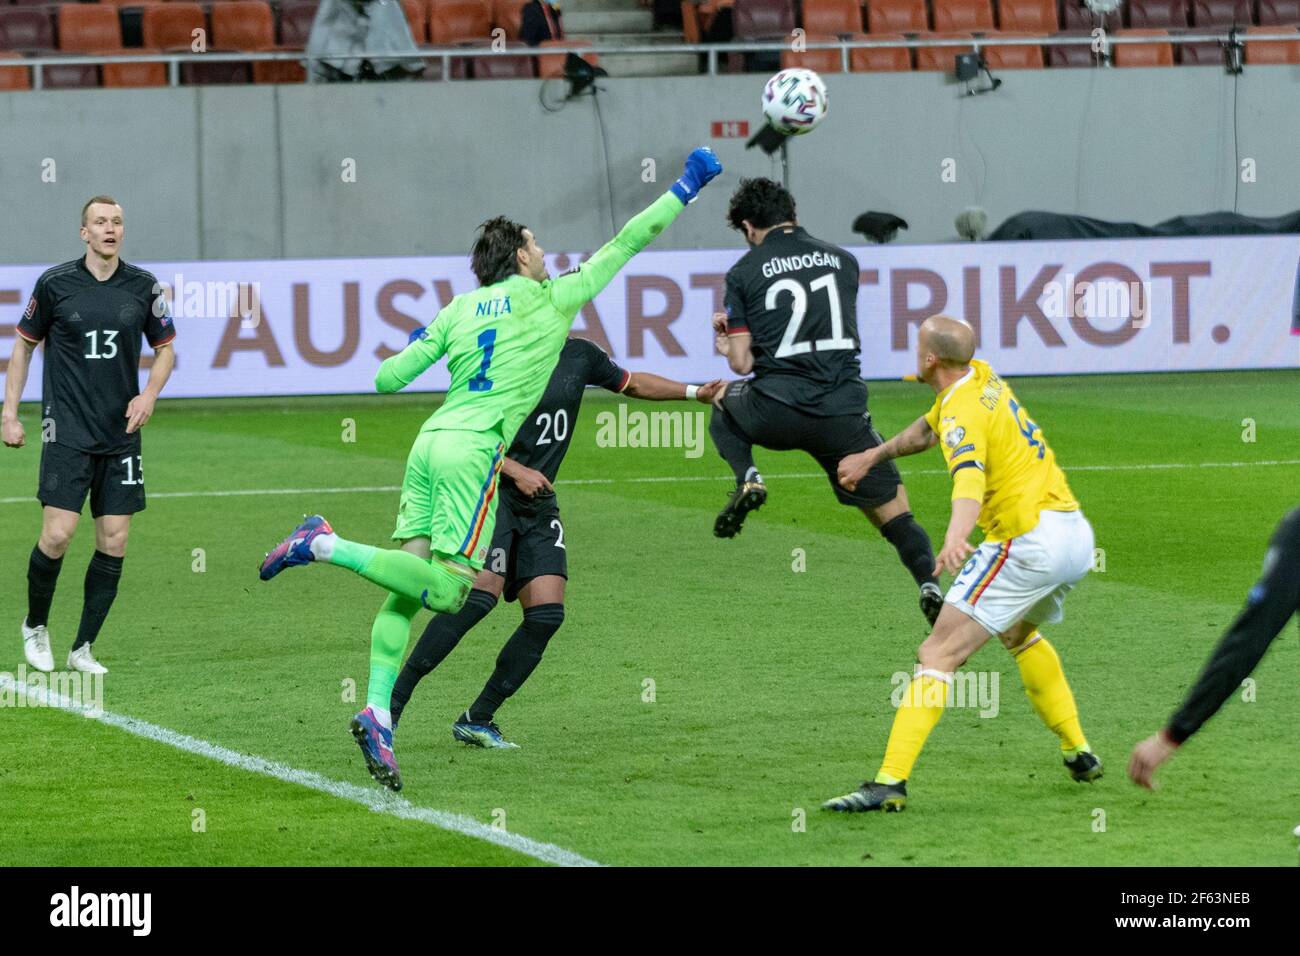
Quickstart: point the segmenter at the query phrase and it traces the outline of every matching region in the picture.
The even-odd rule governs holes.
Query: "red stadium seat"
[[[1129,0],[1129,26],[1134,29],[1158,29],[1163,30],[1184,28],[1188,26],[1187,0]]]
[[[231,51],[269,52],[277,49],[271,7],[263,0],[226,0],[211,7],[212,42],[215,49]],[[277,82],[281,71],[273,68],[280,64],[268,63],[236,64],[231,66],[252,66],[252,80],[261,83]],[[248,82],[244,79],[236,82]]]
[[[1053,68],[1067,67],[1072,68],[1091,67],[1099,65],[1097,58],[1091,51],[1091,35],[1085,32],[1073,31],[1053,33],[1052,37],[1077,37],[1089,39],[1089,43],[1052,45],[1046,47],[1047,65]]]
[[[319,0],[282,0],[278,9],[279,42],[283,47],[291,49],[305,49],[310,32],[319,4]]]
[[[24,61],[21,55],[13,51],[3,50],[0,54],[0,91],[16,91],[27,90],[31,88],[30,70],[25,66],[13,65]]]
[[[982,52],[990,70],[1039,69],[1045,67],[1042,46],[1024,44],[1006,45],[983,46]],[[1032,32],[1001,31],[990,35],[990,38],[1000,39],[1005,38],[1027,39],[1036,37],[1040,34]]]
[[[841,51],[828,49],[796,51],[788,49],[781,52],[781,68],[807,68],[819,73],[842,73]],[[810,34],[806,36],[807,43],[822,42],[834,42],[839,38],[835,35],[823,34]]]
[[[467,41],[486,42],[491,40],[491,12],[486,0],[429,0],[428,32],[429,40],[433,45],[451,45]]]
[[[735,38],[739,40],[757,40],[788,36],[795,27],[793,8],[791,0],[735,0],[733,7],[733,21]]]
[[[1224,27],[1233,26],[1248,27],[1252,22],[1251,0],[1193,0],[1191,7],[1191,22],[1197,27]]]
[[[855,72],[907,72],[912,70],[912,55],[910,49],[903,47],[891,48],[859,48],[850,51],[850,71]],[[887,40],[904,38],[902,34],[877,33],[858,37],[854,39]]]
[[[152,63],[106,63],[102,68],[103,86],[107,88],[134,88],[159,87],[168,85],[167,64],[160,62]],[[142,49],[134,49],[126,52],[135,53],[158,52]]]
[[[522,15],[525,0],[493,0],[491,9],[492,27],[504,29],[507,40],[520,40]]]
[[[999,0],[998,19],[999,28],[1004,31],[1017,31],[1037,33],[1054,33],[1060,28],[1056,0]]]
[[[917,32],[927,32],[930,28],[927,15],[925,0],[867,0],[867,29],[869,33],[903,34]]]
[[[958,53],[973,52],[974,46],[923,47],[916,49],[916,71],[930,71],[953,72],[955,68],[955,60]],[[936,32],[922,35],[919,39],[942,40],[972,39],[972,35],[967,32]]]
[[[121,29],[116,8],[109,6],[65,3],[58,7],[59,51],[71,54],[98,54],[116,52],[122,49]],[[93,65],[83,66],[46,66],[43,81],[48,88],[57,89],[93,87],[100,85],[99,68]]]
[[[414,41],[418,45],[425,45],[428,41],[428,7],[420,0],[401,0],[402,8]]]
[[[1258,24],[1263,25],[1291,25],[1300,24],[1300,0],[1259,0],[1258,9]]]
[[[0,50],[51,51],[55,46],[53,25],[48,11],[30,7],[0,7]]]
[[[802,25],[809,37],[814,34],[833,37],[861,32],[861,10],[858,0],[803,0],[802,15]]]
[[[1114,44],[1111,48],[1114,66],[1119,67],[1162,67],[1174,65],[1173,43],[1169,42],[1169,33],[1163,30],[1128,30],[1119,32],[1116,36],[1129,37],[1149,37],[1154,42],[1131,44]]]
[[[1295,41],[1264,41],[1246,42],[1245,47],[1245,62],[1251,65],[1300,65],[1300,33]],[[1279,25],[1269,25],[1248,28],[1247,33],[1281,33],[1286,31]]]
[[[591,41],[572,39],[542,41],[539,48],[575,52],[593,65],[599,65],[599,56],[583,48],[591,46]],[[537,55],[537,75],[543,79],[562,76],[567,52],[553,52]]]
[[[190,51],[195,30],[206,31],[206,23],[202,8],[199,4],[188,2],[169,2],[165,3],[151,3],[145,7],[142,22],[142,33],[144,45],[151,48],[166,51]]]
[[[995,28],[991,0],[932,0],[932,5],[934,28],[935,32],[961,32],[991,30]]]
[[[473,75],[475,79],[523,79],[535,77],[536,73],[534,58],[531,54],[531,48],[521,42],[511,42],[507,44],[506,51],[489,56],[473,59]]]

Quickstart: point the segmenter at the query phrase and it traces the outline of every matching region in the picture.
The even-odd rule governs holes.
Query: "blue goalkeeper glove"
[[[686,160],[683,175],[669,188],[685,205],[693,202],[698,196],[699,191],[722,171],[722,165],[710,147],[699,147],[692,151]]]
[[[412,344],[420,340],[427,338],[427,327],[419,327],[411,332],[408,337],[408,345]]]

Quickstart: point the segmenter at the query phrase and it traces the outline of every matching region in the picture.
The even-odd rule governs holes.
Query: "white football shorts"
[[[1062,620],[1064,596],[1092,569],[1095,539],[1092,527],[1081,512],[1042,511],[1037,526],[1025,534],[1000,542],[983,542],[956,577],[944,599],[975,620],[992,634],[1001,634],[1023,619],[1037,625],[1053,624]]]

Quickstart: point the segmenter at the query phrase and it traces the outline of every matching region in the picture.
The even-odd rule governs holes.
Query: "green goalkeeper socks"
[[[409,599],[437,612],[455,612],[462,606],[473,584],[473,570],[466,565],[463,572],[457,572],[440,559],[428,561],[410,552],[397,549],[382,549],[335,537],[328,557],[321,556],[330,563],[349,569],[396,595]]]
[[[367,705],[387,711],[390,707],[392,691],[395,684],[409,636],[411,620],[420,608],[418,601],[390,594],[376,617],[372,627],[369,679],[367,686]]]

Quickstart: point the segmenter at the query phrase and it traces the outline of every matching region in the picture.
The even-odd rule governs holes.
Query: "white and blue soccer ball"
[[[778,132],[789,135],[807,134],[824,119],[828,111],[828,98],[825,84],[818,74],[811,70],[802,68],[782,69],[768,80],[762,93],[762,109],[768,123]]]

